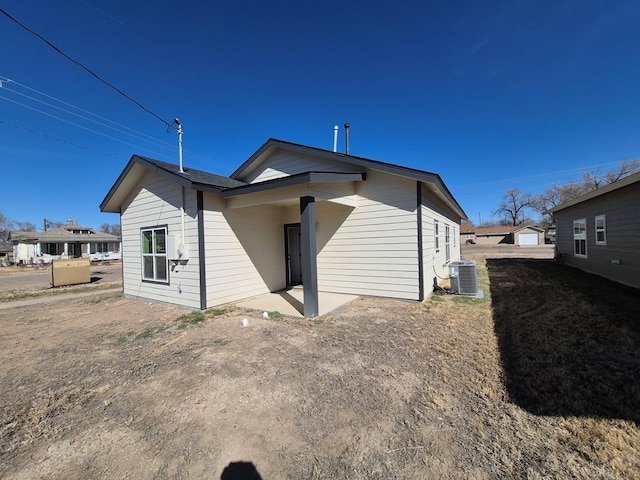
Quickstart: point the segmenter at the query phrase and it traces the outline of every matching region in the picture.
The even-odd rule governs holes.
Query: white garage
[[[540,228],[532,226],[527,226],[515,231],[514,232],[514,244],[521,246],[541,245],[541,237],[543,240],[544,230]]]

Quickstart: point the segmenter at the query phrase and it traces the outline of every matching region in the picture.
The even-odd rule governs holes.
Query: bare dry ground
[[[640,478],[640,343],[638,293],[544,260],[478,260],[478,276],[485,299],[436,295],[422,304],[367,298],[357,300],[320,319],[302,320],[230,307],[189,314],[174,307],[129,300],[114,292],[0,310],[0,477],[11,479],[127,478],[146,479],[222,478],[305,479],[542,478]]]

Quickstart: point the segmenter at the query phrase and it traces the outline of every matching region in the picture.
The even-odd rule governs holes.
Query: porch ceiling
[[[365,179],[365,173],[342,173],[308,172],[302,174],[284,177],[239,187],[223,190],[222,195],[226,200],[227,208],[237,208],[261,205],[276,205],[281,206],[298,205],[300,197],[311,196],[319,199],[351,206],[356,206],[356,183]]]

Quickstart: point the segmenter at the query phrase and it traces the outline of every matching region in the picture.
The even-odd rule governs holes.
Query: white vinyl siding
[[[240,179],[248,183],[255,183],[307,172],[360,172],[364,169],[355,166],[340,162],[335,162],[303,155],[292,152],[287,152],[279,150],[267,159],[252,172]]]
[[[281,207],[267,205],[227,210],[221,196],[207,192],[204,197],[205,221],[206,282],[207,305],[212,306],[235,301],[284,288],[285,284],[284,257],[284,234]]]
[[[419,298],[416,181],[374,171],[367,171],[367,181],[357,183],[358,202],[356,208],[325,202],[317,202],[318,287],[323,291],[412,299]]]
[[[189,252],[189,259],[172,267],[170,261],[167,284],[142,281],[142,270],[141,229],[162,225],[167,225],[167,235],[181,237],[181,221],[180,208],[182,200],[181,187],[155,174],[149,172],[144,175],[123,206],[121,218],[122,233],[123,287],[126,296],[139,297],[161,302],[169,302],[191,308],[200,308],[198,251],[196,192],[185,190],[185,243]]]

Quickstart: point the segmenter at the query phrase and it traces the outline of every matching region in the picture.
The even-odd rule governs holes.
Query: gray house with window
[[[564,263],[633,287],[640,288],[640,172],[592,191],[551,210],[556,224],[556,252],[560,255]]]
[[[123,273],[124,293],[128,296],[173,303],[201,310],[301,284],[304,291],[304,316],[311,317],[318,314],[318,291],[422,300],[430,294],[438,278],[447,276],[449,262],[460,260],[459,227],[466,215],[437,174],[279,140],[270,139],[228,177],[187,168],[183,172],[175,165],[135,155],[130,160],[100,206],[102,211],[120,213],[123,248]]]

